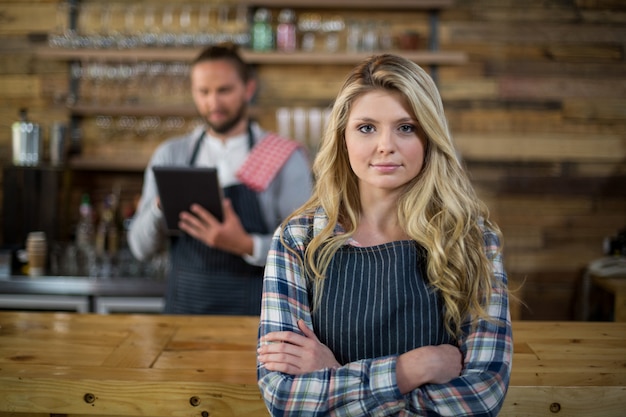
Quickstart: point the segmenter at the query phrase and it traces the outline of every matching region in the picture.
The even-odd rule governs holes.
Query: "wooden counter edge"
[[[187,415],[202,416],[205,411],[212,417],[225,416],[234,416],[267,417],[268,413],[257,384],[235,384],[203,382],[147,381],[141,383],[121,381],[101,380],[90,380],[74,381],[66,379],[44,378],[31,379],[18,377],[4,378],[0,377],[0,416],[5,417],[10,413],[26,413],[41,412],[49,415],[56,414],[118,416],[180,416]]]
[[[498,416],[533,417],[552,417],[561,415],[571,417],[587,417],[591,416],[614,417],[623,417],[626,409],[626,387],[622,386],[510,386],[504,404]]]
[[[255,384],[233,384],[202,382],[148,381],[141,383],[100,380],[88,380],[77,382],[71,380],[47,378],[32,379],[15,377],[0,379],[0,417],[19,416],[22,412],[31,416],[34,411],[49,414],[95,415],[118,416],[177,416],[188,415],[201,416],[205,410],[211,417],[234,416],[266,417],[268,413],[258,388]],[[546,386],[511,386],[508,392],[500,416],[553,416],[557,413],[571,417],[598,415],[605,417],[622,416],[626,405],[626,387],[622,386]]]

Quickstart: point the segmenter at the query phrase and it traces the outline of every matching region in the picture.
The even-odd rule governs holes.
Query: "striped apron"
[[[164,314],[210,314],[233,315],[259,315],[262,290],[263,272],[265,268],[248,264],[241,256],[210,247],[186,234],[171,238],[170,251],[171,270],[169,274]],[[223,188],[224,197],[231,199],[232,205],[247,233],[265,234],[269,232],[262,214],[256,193],[243,184],[238,184]],[[189,164],[193,167],[204,133],[196,142]],[[254,144],[251,130],[248,126],[249,149]]]
[[[320,341],[331,349],[340,363],[344,364],[358,360],[400,354],[421,346],[454,343],[444,328],[442,300],[427,282],[425,268],[425,253],[415,242],[407,240],[388,243],[371,247],[356,247],[347,245],[338,250],[330,264],[324,285],[321,304],[312,315],[314,330]]]

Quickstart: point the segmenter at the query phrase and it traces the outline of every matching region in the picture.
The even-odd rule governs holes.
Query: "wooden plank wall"
[[[463,51],[470,57],[466,65],[439,68],[440,85],[454,137],[480,195],[485,199],[504,233],[506,267],[524,305],[513,311],[516,318],[540,320],[576,319],[580,317],[580,280],[586,264],[602,255],[602,241],[626,226],[626,2],[615,0],[457,0],[455,6],[441,13],[440,41],[442,50]],[[36,58],[33,53],[37,40],[54,29],[57,0],[0,0],[0,164],[10,163],[10,127],[20,107],[28,107],[31,118],[44,126],[67,117],[62,96],[67,87],[67,64]],[[328,106],[350,66],[268,66],[258,67],[261,84],[258,100],[260,122],[275,129],[274,110],[280,106]],[[127,181],[127,188],[136,194],[141,182],[141,172],[111,175],[83,175],[69,204],[76,204],[78,194],[85,190],[104,193],[112,180]],[[120,143],[104,144],[87,128],[84,145],[86,153],[98,154],[121,148],[125,153],[146,159],[158,141],[134,140],[123,149]],[[351,14],[361,19],[384,18],[397,29],[415,28],[424,34],[427,20],[420,14],[358,11]]]
[[[520,294],[526,305],[519,313],[523,319],[576,319],[580,317],[580,279],[588,262],[602,255],[602,241],[626,226],[626,70],[624,52],[626,44],[626,3],[615,1],[468,1],[456,1],[457,7],[445,13],[445,48],[465,50],[470,56],[470,65],[441,71],[442,85],[452,129],[476,184],[503,230],[506,247],[506,265],[513,282],[524,284]]]

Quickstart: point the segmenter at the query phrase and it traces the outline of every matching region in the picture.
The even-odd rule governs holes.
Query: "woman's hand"
[[[424,384],[429,383],[441,384],[449,382],[450,380],[459,376],[463,367],[463,360],[461,352],[458,347],[447,344],[435,346],[426,346],[414,349],[399,356],[397,361],[396,368],[397,384],[402,394],[406,394]]]
[[[261,338],[261,342],[269,342],[269,344],[263,344],[258,350],[258,358],[267,370],[281,372],[293,375],[299,375],[326,368],[332,368],[341,366],[336,360],[331,350],[320,342],[313,331],[307,327],[301,318],[298,322],[298,327],[304,335],[289,331],[273,332],[267,334]]]

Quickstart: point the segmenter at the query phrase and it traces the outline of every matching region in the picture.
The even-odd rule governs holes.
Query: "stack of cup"
[[[26,249],[28,257],[28,270],[30,276],[44,276],[47,252],[47,245],[45,232],[39,231],[34,232],[29,232],[26,243]]]

